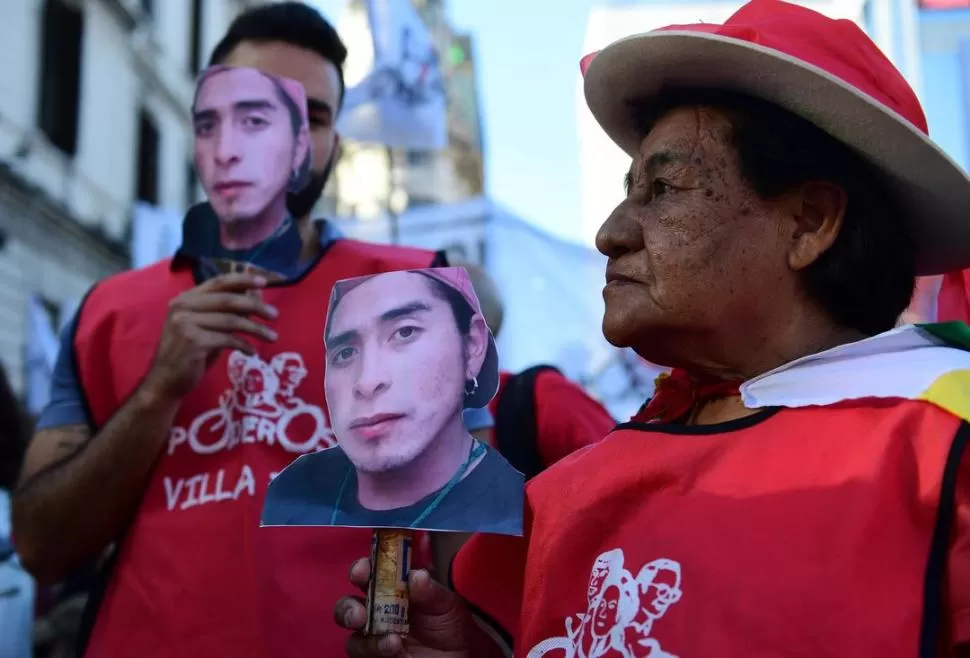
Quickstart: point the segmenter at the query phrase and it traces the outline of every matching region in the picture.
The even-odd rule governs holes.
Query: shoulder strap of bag
[[[536,379],[542,371],[560,371],[551,365],[537,365],[511,377],[503,388],[497,407],[495,421],[495,435],[499,452],[518,470],[529,480],[543,470],[538,447],[538,435],[536,401]]]

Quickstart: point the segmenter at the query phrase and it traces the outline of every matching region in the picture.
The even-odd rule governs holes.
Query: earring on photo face
[[[479,385],[476,377],[472,377],[471,379],[466,380],[465,387],[465,392],[466,396],[470,396],[474,394],[477,390]]]

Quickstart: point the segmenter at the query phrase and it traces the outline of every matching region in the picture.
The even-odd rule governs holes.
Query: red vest
[[[970,323],[970,274],[970,270],[961,270],[947,273],[943,276],[937,298],[937,314],[934,320],[939,322],[958,321]]]
[[[718,426],[683,428],[660,425],[622,425],[599,444],[564,459],[528,484],[528,540],[475,536],[459,553],[453,568],[455,589],[515,637],[516,658],[633,658],[731,656],[777,656],[914,658],[933,656],[951,615],[970,612],[949,610],[945,594],[957,465],[968,434],[967,425],[940,408],[919,401],[872,401],[769,412]]]
[[[332,621],[332,606],[340,595],[353,592],[347,577],[350,562],[369,553],[370,531],[361,529],[303,528],[259,528],[263,497],[271,478],[302,453],[328,447],[334,442],[325,411],[323,334],[329,297],[335,281],[379,272],[429,267],[434,255],[427,251],[340,240],[331,245],[323,258],[295,283],[268,287],[263,298],[280,310],[275,344],[256,341],[256,356],[225,352],[208,370],[197,389],[185,399],[158,460],[136,518],[120,542],[116,561],[99,608],[86,655],[95,658],[184,658],[340,655],[346,636]],[[117,275],[98,285],[83,304],[75,341],[80,379],[96,426],[102,426],[124,402],[148,370],[165,318],[168,301],[196,285],[190,270],[171,270],[169,260],[146,268]]]

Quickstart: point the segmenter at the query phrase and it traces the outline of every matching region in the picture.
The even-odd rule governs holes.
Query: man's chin
[[[356,470],[360,473],[372,476],[384,474],[393,472],[400,468],[404,463],[395,461],[391,462],[376,462],[364,461],[355,465]]]
[[[251,221],[255,218],[256,214],[248,209],[240,206],[229,207],[222,205],[212,204],[216,215],[219,222],[227,225],[236,225],[245,223]]]
[[[356,454],[352,455],[345,452],[357,471],[369,475],[377,475],[394,471],[408,464],[412,460],[407,456],[379,454],[379,448],[369,454]]]

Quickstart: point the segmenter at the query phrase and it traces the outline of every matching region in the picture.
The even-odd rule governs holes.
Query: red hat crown
[[[686,31],[717,35],[765,47],[821,69],[898,114],[922,132],[928,134],[927,121],[916,94],[901,74],[868,36],[852,20],[832,19],[810,9],[778,0],[751,0],[722,24],[694,24],[665,26],[653,32]],[[583,76],[597,53],[593,52],[581,60],[580,66]]]

